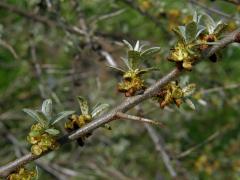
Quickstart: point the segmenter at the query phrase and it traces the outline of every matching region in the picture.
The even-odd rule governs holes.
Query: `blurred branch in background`
[[[175,157],[173,158],[176,159],[180,159],[184,158],[188,156],[195,151],[196,151],[201,148],[203,148],[201,147],[209,143],[210,143],[218,138],[222,138],[220,137],[222,136],[228,131],[233,128],[232,124],[228,124],[224,126],[224,127],[219,130],[218,130],[205,139],[204,141],[186,150]]]
[[[156,150],[156,151],[160,153],[164,163],[172,178],[173,178],[177,177],[177,173],[175,169],[174,169],[172,164],[170,158],[166,152],[163,145],[163,141],[159,135],[155,130],[154,128],[147,124],[145,124],[145,128],[146,128],[151,138],[154,143]]]
[[[211,7],[209,7],[206,5],[196,0],[189,0],[190,3],[194,5],[198,6],[210,13],[213,13],[218,15],[222,17],[223,18],[230,20],[234,20],[238,22],[240,22],[240,19],[235,17],[232,15],[230,15],[219,10]]]
[[[235,5],[239,5],[238,6],[240,5],[240,1],[238,0],[222,0],[230,3],[231,3]]]

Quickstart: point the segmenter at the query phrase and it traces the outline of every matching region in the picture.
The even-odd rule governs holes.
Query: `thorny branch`
[[[227,2],[230,3],[231,3],[235,5],[240,5],[240,0],[222,0]]]
[[[194,4],[204,9],[209,12],[214,13],[221,16],[222,17],[226,19],[233,20],[235,20],[239,22],[240,20],[240,19],[237,18],[223,12],[217,9],[213,8],[211,8],[196,0],[190,0],[188,1],[192,4]]]
[[[153,128],[147,124],[145,124],[145,126],[151,138],[155,145],[156,150],[160,153],[161,153],[161,154],[163,161],[171,176],[172,178],[177,177],[177,173],[174,169],[171,163],[170,158],[164,149],[164,147],[162,145],[161,140],[154,128]]]
[[[118,112],[116,116],[119,118],[124,119],[126,119],[139,122],[151,124],[156,125],[163,127],[164,127],[164,124],[162,122],[156,121],[149,119],[141,117],[129,115],[124,113]]]
[[[143,101],[151,97],[160,89],[169,82],[174,79],[178,77],[182,73],[182,69],[175,68],[160,79],[154,84],[147,89],[142,95],[138,95],[133,97],[126,98],[122,103],[110,111],[106,113],[100,117],[89,123],[82,128],[68,135],[63,136],[59,139],[59,143],[62,145],[74,140],[89,133],[105,124],[117,119],[117,113],[121,112],[124,113]],[[1,167],[0,168],[0,177],[5,177],[7,176],[18,167],[38,159],[51,151],[47,151],[49,152],[44,153],[39,156],[34,155],[30,153],[7,164]],[[205,58],[210,56],[227,45],[236,42],[240,43],[240,28],[230,34],[223,39],[216,45],[215,45],[206,53]]]

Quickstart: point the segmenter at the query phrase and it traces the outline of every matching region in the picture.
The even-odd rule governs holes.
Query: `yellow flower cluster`
[[[30,171],[25,169],[26,168],[19,168],[17,171],[9,175],[7,179],[10,180],[30,180],[34,178],[35,176],[36,178],[37,172],[34,170]]]
[[[157,93],[156,97],[158,101],[161,108],[163,108],[168,105],[174,103],[179,107],[182,103],[182,98],[184,97],[184,93],[182,89],[177,83],[178,82],[172,81],[164,87],[163,87],[159,93]]]
[[[141,79],[141,75],[138,72],[140,71],[137,69],[135,70],[131,70],[126,72],[123,76],[123,82],[119,83],[118,86],[118,91],[121,92],[125,93],[126,98],[127,97],[135,95],[137,91],[145,90],[144,82],[145,81]]]
[[[40,155],[44,152],[50,149],[51,150],[57,149],[59,145],[56,140],[54,136],[44,131],[44,127],[39,123],[32,125],[31,130],[28,136],[27,137],[28,142],[32,144],[31,151],[34,155]]]
[[[65,129],[69,132],[73,132],[71,131],[76,130],[82,127],[86,124],[90,122],[92,119],[91,115],[79,115],[81,116],[76,115],[72,115],[69,119],[65,124]],[[85,137],[81,137],[77,139],[78,144],[83,147],[84,143],[85,138],[91,135],[90,133],[85,136]]]
[[[85,124],[89,123],[92,119],[91,115],[79,115],[81,116],[76,115],[72,115],[69,119],[65,124],[65,129],[71,131],[76,129],[75,127],[77,127],[77,129],[83,127]]]
[[[211,175],[214,171],[218,169],[220,165],[218,161],[210,161],[208,157],[206,155],[202,155],[196,160],[195,165],[195,167],[197,171],[199,171],[207,173],[209,175]]]
[[[175,47],[172,49],[171,50],[170,54],[168,58],[169,61],[173,61],[180,65],[181,65],[181,67],[187,70],[191,70],[192,68],[193,63],[197,60],[198,56],[197,57],[196,53],[190,53],[191,51],[191,45],[186,45],[182,43],[178,42]]]

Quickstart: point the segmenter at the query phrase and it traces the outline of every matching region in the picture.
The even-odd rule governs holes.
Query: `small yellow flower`
[[[163,88],[156,96],[159,102],[161,108],[163,108],[168,105],[172,103],[175,103],[178,107],[180,106],[182,102],[181,98],[185,97],[182,89],[175,81],[172,81]]]
[[[31,170],[27,170],[24,168],[19,168],[17,171],[9,175],[7,179],[10,180],[30,180],[36,177],[37,176],[37,172],[35,170],[29,171]]]
[[[126,97],[136,95],[134,94],[138,91],[144,90],[145,88],[144,84],[144,80],[142,80],[140,75],[139,73],[139,69],[135,69],[137,70],[131,70],[124,73],[123,78],[123,82],[119,83],[118,86],[118,91],[121,92],[125,93],[125,95]]]
[[[41,146],[37,145],[33,145],[31,148],[31,152],[35,155],[41,155],[43,151]]]

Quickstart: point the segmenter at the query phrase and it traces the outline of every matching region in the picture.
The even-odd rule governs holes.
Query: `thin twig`
[[[216,9],[212,8],[211,8],[200,2],[196,0],[189,0],[189,2],[198,6],[208,11],[209,12],[211,12],[221,16],[222,17],[226,19],[235,20],[239,22],[240,22],[240,19],[236,18],[231,15],[228,14]]]
[[[235,5],[239,6],[240,4],[240,0],[223,0],[223,1],[234,4]]]
[[[171,163],[170,157],[169,157],[164,148],[162,142],[161,144],[161,140],[154,128],[153,129],[150,125],[146,124],[145,125],[145,126],[151,138],[155,145],[156,150],[160,153],[164,163],[172,178],[177,177],[177,173],[173,167],[173,165]]]
[[[216,87],[208,89],[202,90],[199,92],[202,94],[207,94],[215,92],[218,92],[224,90],[235,89],[240,87],[240,83],[238,84],[232,84],[226,85],[222,87]]]
[[[144,123],[146,123],[156,125],[163,127],[164,127],[164,124],[162,122],[156,121],[150,119],[144,118],[137,116],[130,115],[123,113],[119,112],[115,114],[117,115],[116,116],[121,119],[125,119],[139,122]]]
[[[233,127],[232,124],[227,124],[229,125],[225,125],[222,129],[218,130],[217,131],[213,133],[205,139],[205,140],[198,144],[186,150],[175,157],[173,158],[176,159],[180,159],[184,158],[189,155],[193,152],[200,148],[206,144],[207,144],[213,141],[218,138],[218,137],[222,135],[231,128]]]
[[[48,17],[43,16],[36,14],[32,12],[27,12],[18,8],[18,7],[13,6],[1,1],[0,2],[0,8],[4,9],[11,12],[18,14],[29,19],[31,19],[37,22],[39,22],[51,27],[51,26],[55,26],[61,28],[63,28],[69,32],[72,33],[79,35],[85,35],[86,33],[86,32],[82,30],[75,26],[72,27],[62,23],[57,23],[59,22],[48,19]]]

